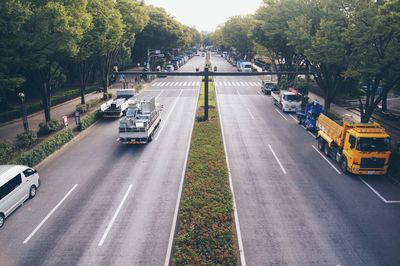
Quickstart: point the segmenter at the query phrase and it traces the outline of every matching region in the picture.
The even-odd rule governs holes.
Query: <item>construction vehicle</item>
[[[110,118],[120,117],[124,115],[128,106],[128,99],[129,99],[135,96],[135,90],[133,89],[119,89],[121,90],[117,90],[117,97],[108,101],[105,103],[101,105],[100,109],[103,114],[103,117]]]
[[[317,132],[318,147],[326,156],[330,157],[339,163],[342,170],[349,173],[365,175],[386,175],[390,156],[390,137],[383,127],[376,122],[370,123],[357,123],[349,116],[344,116],[342,126],[322,113],[317,120],[318,134]]]
[[[300,125],[303,125],[306,129],[307,130],[312,131],[316,131],[317,127],[316,128],[316,123],[317,119],[322,112],[324,111],[322,105],[317,102],[313,102],[311,103],[307,103],[305,107],[304,111],[297,112],[297,117]]]
[[[296,112],[301,110],[301,104],[302,102],[301,97],[298,93],[292,92],[285,90],[275,92],[275,91],[270,92],[273,99],[274,105],[275,105],[282,109],[283,112]]]
[[[161,121],[161,109],[159,105],[155,103],[155,97],[136,97],[129,100],[128,103],[128,108],[125,116],[120,119],[119,132],[119,141],[124,144],[145,144],[151,141]]]

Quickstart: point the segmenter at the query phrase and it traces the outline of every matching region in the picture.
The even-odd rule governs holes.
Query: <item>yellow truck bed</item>
[[[344,134],[343,130],[343,126],[340,125],[330,118],[323,114],[320,114],[317,121],[317,127],[320,131],[320,135],[323,136],[328,142],[330,146],[333,140],[339,147],[343,147],[343,134]]]

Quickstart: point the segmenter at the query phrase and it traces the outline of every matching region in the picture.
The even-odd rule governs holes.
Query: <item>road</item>
[[[101,121],[80,136],[77,141],[63,150],[40,167],[41,186],[36,197],[28,201],[8,218],[0,232],[2,243],[0,250],[0,260],[2,265],[163,265],[166,258],[180,185],[183,174],[195,113],[200,84],[200,77],[169,77],[156,80],[148,86],[141,94],[156,96],[159,103],[163,105],[162,122],[152,142],[146,145],[136,146],[123,146],[116,141],[118,134],[118,120]],[[204,57],[194,57],[180,70],[193,71],[197,65],[204,65]]]
[[[316,144],[316,139],[296,123],[295,117],[281,112],[274,107],[271,97],[260,94],[260,79],[256,77],[216,77],[217,100],[222,119],[222,123],[235,196],[243,244],[246,265],[400,265],[400,254],[398,250],[400,243],[400,189],[389,180],[378,177],[367,177],[349,176],[342,173],[337,165],[319,154],[314,148]],[[212,56],[212,65],[218,67],[218,71],[235,71],[233,67],[221,57]]]

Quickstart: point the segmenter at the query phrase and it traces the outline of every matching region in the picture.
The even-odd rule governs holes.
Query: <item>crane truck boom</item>
[[[153,136],[161,121],[161,111],[159,105],[155,101],[155,97],[136,97],[129,100],[128,103],[129,106],[126,113],[126,116],[120,119],[119,132],[119,141],[124,144],[143,144],[147,143],[151,141]]]
[[[343,125],[340,125],[322,113],[317,120],[318,134],[317,132],[318,147],[326,155],[332,158],[338,162],[344,172],[349,172],[354,174],[371,175],[385,175],[387,171],[391,152],[389,147],[390,141],[390,137],[383,127],[376,123],[357,123],[349,117],[343,117]]]

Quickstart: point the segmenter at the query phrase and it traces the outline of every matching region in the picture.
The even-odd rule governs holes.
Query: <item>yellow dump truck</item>
[[[385,175],[387,171],[390,155],[390,137],[383,127],[376,123],[357,123],[349,116],[343,117],[343,125],[340,125],[325,115],[321,114],[317,120],[317,124],[318,134],[317,132],[318,147],[325,155],[332,158],[337,161],[344,172],[349,172],[354,174],[371,175]]]

